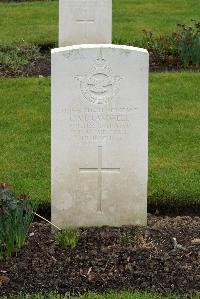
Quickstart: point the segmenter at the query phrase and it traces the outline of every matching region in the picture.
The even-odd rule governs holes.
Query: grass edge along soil
[[[181,296],[174,294],[173,296],[173,294],[166,296],[161,295],[153,293],[135,291],[133,292],[123,291],[125,292],[116,292],[118,293],[113,292],[100,294],[90,293],[86,295],[75,296],[75,297],[68,294],[62,295],[56,293],[38,294],[23,294],[21,293],[17,295],[5,296],[1,296],[0,299],[199,299],[200,294],[194,295],[189,295]]]

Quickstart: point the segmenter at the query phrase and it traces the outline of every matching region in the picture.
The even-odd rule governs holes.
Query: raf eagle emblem
[[[76,76],[75,78],[79,80],[80,84],[81,91],[85,99],[89,102],[93,104],[96,104],[101,105],[109,103],[112,99],[118,92],[119,91],[118,84],[118,83],[121,79],[122,78],[118,76],[114,76],[111,69],[107,64],[104,58],[103,59],[102,51],[100,51],[100,54],[92,68],[90,69],[88,73],[83,76]]]

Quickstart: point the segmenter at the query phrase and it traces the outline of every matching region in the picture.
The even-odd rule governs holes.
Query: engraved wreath
[[[89,102],[93,104],[106,104],[110,102],[114,96],[118,93],[119,89],[117,84],[121,79],[122,78],[118,76],[114,76],[111,69],[106,63],[105,59],[103,58],[102,51],[100,51],[100,55],[99,56],[96,60],[96,62],[89,71],[88,73],[83,76],[76,76],[75,78],[79,80],[80,81],[80,85],[81,91],[85,99]]]

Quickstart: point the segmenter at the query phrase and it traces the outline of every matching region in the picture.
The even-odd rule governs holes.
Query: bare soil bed
[[[69,292],[73,294],[83,293],[89,291],[99,292],[111,290],[136,289],[156,291],[163,293],[176,292],[193,293],[200,290],[200,217],[195,216],[173,217],[158,217],[149,215],[147,228],[132,227],[113,228],[109,227],[80,229],[80,239],[75,250],[64,249],[55,244],[50,225],[43,222],[35,222],[31,227],[26,245],[18,256],[0,262],[0,294],[7,294],[21,292],[27,292],[32,293],[36,292],[57,291],[62,293]],[[174,248],[173,238],[177,238],[178,248]]]

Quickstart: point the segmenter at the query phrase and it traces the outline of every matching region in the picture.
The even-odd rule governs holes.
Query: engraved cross
[[[89,34],[89,25],[94,24],[95,20],[94,18],[90,17],[88,17],[89,13],[88,15],[88,10],[85,8],[83,11],[83,17],[78,18],[76,21],[76,23],[81,24],[83,27],[84,25],[84,30],[85,38],[88,38]]]
[[[120,168],[106,168],[102,167],[102,146],[98,146],[98,168],[79,168],[80,173],[92,173],[90,172],[98,173],[98,177],[97,192],[97,203],[98,201],[97,208],[97,212],[101,212],[102,214],[102,173],[116,173],[116,174],[120,173]]]

